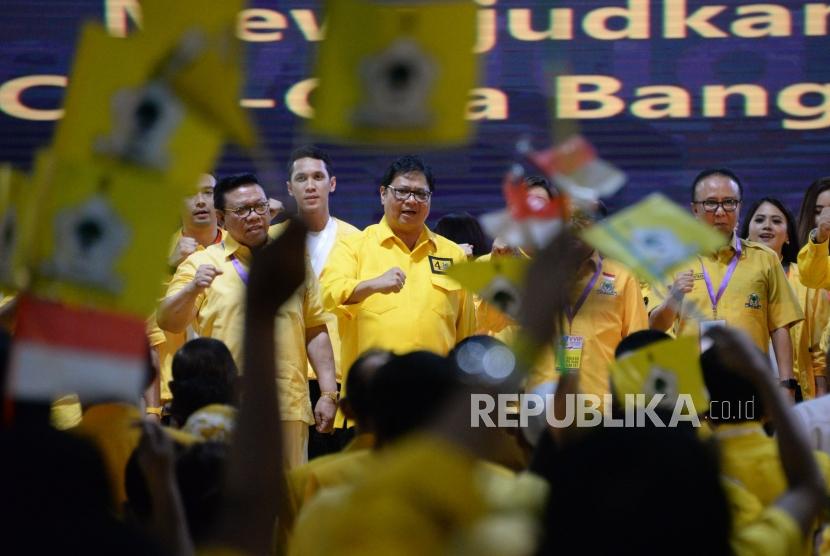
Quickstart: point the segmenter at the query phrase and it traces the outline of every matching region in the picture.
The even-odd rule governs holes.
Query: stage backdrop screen
[[[705,167],[730,167],[744,179],[748,200],[766,195],[780,196],[795,211],[808,184],[830,172],[830,69],[830,2],[709,2],[698,0],[477,0],[477,51],[483,72],[476,99],[487,101],[468,116],[477,122],[476,133],[466,147],[420,151],[434,169],[437,180],[430,221],[452,211],[478,213],[500,207],[502,174],[517,158],[516,141],[528,137],[538,147],[548,146],[557,132],[575,125],[603,157],[627,173],[627,185],[608,203],[613,211],[657,190],[687,204],[691,177]],[[113,36],[126,36],[141,26],[140,0],[6,0],[0,7],[0,158],[28,170],[36,148],[46,145],[58,118],[80,24],[89,19],[101,21]],[[325,32],[325,17],[319,1],[255,0],[241,13],[236,35],[246,46],[247,80],[241,104],[249,111],[280,168],[292,148],[303,142],[304,123],[313,109],[313,59]],[[396,151],[324,145],[331,150],[338,187],[331,204],[333,213],[361,227],[378,220],[381,214],[377,182]],[[251,170],[250,161],[239,151],[229,146],[214,172],[221,174]],[[284,175],[265,185],[272,195],[284,195]]]

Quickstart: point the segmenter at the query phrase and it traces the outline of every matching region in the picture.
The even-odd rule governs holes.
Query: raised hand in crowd
[[[273,528],[278,514],[287,508],[286,490],[282,473],[282,438],[280,426],[276,379],[276,346],[274,340],[275,317],[279,309],[305,280],[305,226],[298,220],[291,220],[287,228],[278,238],[255,253],[251,265],[247,290],[244,342],[244,372],[241,378],[242,400],[226,483],[225,501],[214,541],[218,545],[251,554],[266,554],[270,551]]]
[[[137,450],[138,461],[147,483],[152,509],[149,529],[158,542],[169,550],[176,556],[190,556],[195,550],[188,530],[187,519],[178,486],[175,471],[175,455],[173,441],[158,424],[145,421],[141,423],[142,435]]]
[[[168,264],[173,269],[183,262],[186,258],[197,250],[199,244],[193,237],[181,236],[175,246],[175,247],[168,260]]]
[[[789,514],[799,525],[804,534],[810,533],[824,502],[825,485],[803,430],[779,386],[775,381],[768,357],[763,354],[743,331],[731,328],[716,327],[707,332],[707,336],[712,340],[723,365],[752,383],[757,388],[767,415],[776,431],[781,463],[788,483],[788,489],[774,504]]]

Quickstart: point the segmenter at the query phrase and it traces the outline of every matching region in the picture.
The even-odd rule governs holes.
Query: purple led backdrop
[[[479,0],[479,45],[483,73],[481,85],[504,102],[495,102],[467,147],[423,153],[438,177],[431,222],[447,212],[466,210],[476,214],[501,206],[501,174],[515,158],[515,141],[526,134],[540,147],[550,143],[552,130],[576,109],[592,117],[580,120],[579,126],[603,157],[623,169],[630,179],[624,189],[608,203],[614,210],[657,190],[686,203],[690,177],[706,166],[729,166],[743,177],[751,198],[769,194],[781,197],[796,210],[803,190],[816,177],[830,174],[830,57],[827,53],[830,4],[807,2],[764,4],[740,1],[719,4],[692,0],[575,0],[559,2]],[[136,28],[129,10],[136,0],[7,0],[0,9],[0,158],[28,170],[35,149],[46,144],[55,124],[48,114],[59,107],[64,89],[55,83],[68,74],[79,24],[85,19],[105,20],[113,34]],[[264,28],[245,30],[248,78],[244,97],[266,106],[248,109],[281,167],[290,149],[302,141],[303,82],[309,78],[323,17],[319,1],[251,1],[246,18],[264,23]],[[377,180],[395,153],[330,145],[339,186],[332,203],[333,213],[362,227],[380,218]],[[251,170],[248,161],[237,151],[229,147],[216,169],[219,174]],[[579,81],[583,102],[555,104],[551,94]],[[606,86],[602,102],[588,102],[587,92]],[[742,86],[724,102],[719,100],[723,87]],[[284,193],[282,184],[265,184],[273,194]]]

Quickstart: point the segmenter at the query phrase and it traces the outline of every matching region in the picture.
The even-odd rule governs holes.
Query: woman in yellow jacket
[[[802,284],[799,269],[796,263],[801,239],[796,229],[796,224],[792,214],[781,201],[775,198],[765,197],[755,202],[750,208],[741,229],[741,237],[764,244],[775,252],[781,261],[790,285],[796,294],[806,318],[789,329],[794,350],[793,369],[801,390],[803,399],[810,399],[827,393],[824,351],[819,347],[822,333],[830,318],[830,298],[827,291],[808,288]],[[806,207],[802,204],[802,219]],[[805,202],[809,200],[805,195]]]

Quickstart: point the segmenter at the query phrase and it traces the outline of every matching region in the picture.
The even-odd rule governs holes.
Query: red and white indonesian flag
[[[133,317],[85,308],[68,307],[60,303],[43,300],[27,295],[20,300],[17,325],[12,350],[9,378],[11,395],[18,400],[50,400],[73,392],[83,399],[121,399],[134,401],[141,395],[145,383],[148,364],[144,321]]]
[[[565,208],[563,198],[558,196],[550,200],[545,200],[528,195],[527,185],[522,175],[516,170],[512,170],[504,177],[503,190],[507,206],[505,210],[484,214],[479,219],[483,229],[490,237],[497,238],[510,246],[521,248],[531,246],[540,249],[546,245],[558,234],[562,227]]]
[[[599,157],[593,145],[581,135],[574,135],[556,146],[540,151],[531,151],[527,149],[526,155],[529,160],[552,179],[554,184],[569,195],[576,205],[595,202],[598,198],[611,196],[623,186],[626,180],[626,175],[613,165]]]

